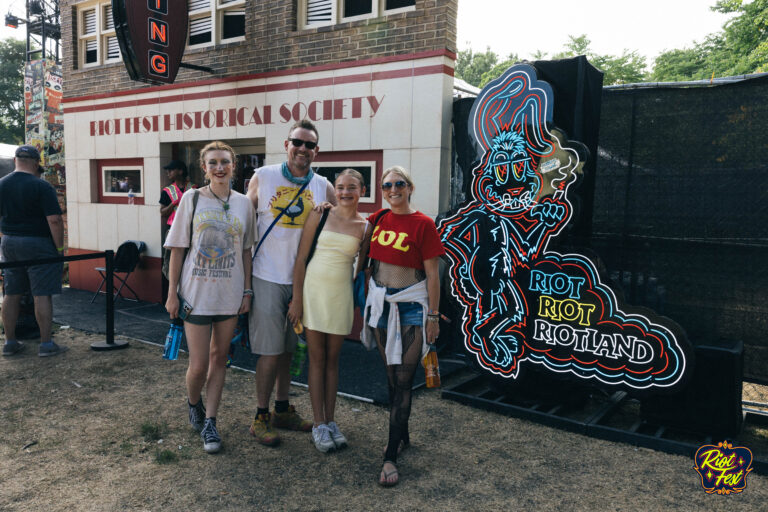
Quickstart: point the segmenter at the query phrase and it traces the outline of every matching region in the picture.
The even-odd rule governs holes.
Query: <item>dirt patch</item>
[[[184,379],[186,355],[175,362],[162,361],[160,348],[132,341],[130,349],[108,353],[90,351],[90,344],[102,338],[69,329],[57,333],[56,340],[72,347],[61,357],[39,359],[33,342],[22,355],[0,359],[0,378],[4,385],[0,416],[0,511],[24,511],[297,510],[510,510],[760,510],[768,500],[768,477],[750,474],[746,491],[739,495],[711,496],[703,492],[691,458],[595,439],[488,412],[440,399],[436,392],[426,390],[416,393],[411,423],[412,447],[400,457],[401,484],[391,490],[376,486],[389,414],[384,408],[340,397],[336,419],[351,443],[348,449],[325,456],[311,447],[308,434],[287,432],[279,449],[258,446],[246,432],[254,411],[255,387],[252,374],[230,370],[218,419],[224,445],[222,454],[205,455],[199,437],[186,423]],[[293,387],[291,401],[309,417],[309,396],[305,389]]]

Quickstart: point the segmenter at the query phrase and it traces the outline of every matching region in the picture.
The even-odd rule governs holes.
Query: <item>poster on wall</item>
[[[470,113],[469,131],[480,162],[473,172],[469,199],[440,221],[438,228],[447,253],[452,296],[458,302],[462,315],[460,328],[465,347],[481,369],[498,378],[516,379],[525,368],[539,368],[602,385],[644,392],[679,390],[690,372],[693,353],[681,326],[648,310],[623,305],[598,273],[599,261],[584,254],[550,251],[549,244],[562,232],[574,215],[574,202],[569,196],[583,173],[587,149],[553,125],[553,91],[548,83],[538,79],[534,68],[524,63],[511,67],[484,88],[475,101]]]
[[[41,165],[46,171],[45,178],[56,186],[63,188],[66,182],[64,167],[64,152],[63,111],[61,101],[63,93],[63,79],[62,68],[52,60],[39,60],[28,62],[25,69],[25,109],[26,123],[25,143],[33,145],[39,150],[41,157]]]

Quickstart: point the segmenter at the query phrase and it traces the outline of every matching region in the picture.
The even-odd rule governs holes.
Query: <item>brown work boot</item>
[[[273,429],[271,423],[271,418],[269,413],[262,414],[259,414],[253,421],[249,430],[250,434],[255,437],[258,442],[266,446],[275,446],[279,445],[281,440],[279,435]]]
[[[274,411],[272,414],[272,427],[296,431],[309,432],[312,430],[313,422],[311,421],[302,419],[300,415],[296,412],[295,407],[291,405],[287,411],[280,413]]]

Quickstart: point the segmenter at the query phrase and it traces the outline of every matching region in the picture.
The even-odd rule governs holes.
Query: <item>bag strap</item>
[[[321,218],[314,234],[313,240],[306,260],[306,264],[309,263],[315,251],[316,246],[321,232],[327,219],[330,209],[324,209]]]
[[[370,266],[371,258],[369,257],[370,245],[370,237],[365,240],[365,254],[364,256],[365,260],[364,264],[360,270],[365,270]],[[375,230],[375,228],[378,223],[385,215],[391,211],[390,209],[384,209],[380,215],[375,218],[373,222],[371,222],[372,229]]]
[[[264,234],[261,238],[252,256],[252,264],[260,248],[267,236],[276,224],[285,213],[285,212],[301,194],[308,185],[310,181],[306,181],[301,187],[291,201],[283,208],[270,225],[267,229]]]
[[[184,257],[182,261],[182,269],[185,263],[188,253],[191,248],[193,232],[193,225],[195,212],[199,197],[199,191],[196,189],[194,189],[193,200],[193,208],[190,221],[189,240],[189,246],[185,250]]]

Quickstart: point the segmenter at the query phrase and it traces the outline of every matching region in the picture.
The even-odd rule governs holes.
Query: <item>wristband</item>
[[[59,252],[63,252],[64,248],[64,246],[60,247],[57,247],[57,251]]]

